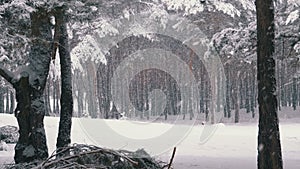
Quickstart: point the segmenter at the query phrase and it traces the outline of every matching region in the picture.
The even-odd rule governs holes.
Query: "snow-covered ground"
[[[77,143],[95,144],[106,147],[118,149],[122,149],[135,150],[139,148],[143,148],[163,161],[168,161],[171,155],[173,147],[176,145],[177,149],[174,161],[174,165],[175,169],[241,169],[252,169],[256,168],[257,144],[257,135],[258,131],[257,124],[257,120],[244,121],[238,124],[228,123],[221,123],[213,126],[203,125],[197,121],[194,126],[188,125],[183,122],[174,126],[172,123],[159,123],[135,122],[124,120],[110,120],[88,119],[82,119],[74,118],[72,129],[72,142]],[[284,167],[287,169],[300,169],[300,111],[289,111],[280,112],[279,116],[281,120],[280,128]],[[55,117],[46,117],[45,120],[46,131],[49,151],[52,152],[55,148],[59,118]],[[13,145],[9,145],[9,151],[0,151],[0,163],[11,163],[13,160]],[[14,115],[0,114],[0,126],[7,125],[18,125]],[[207,136],[207,141],[204,143],[202,138]],[[241,111],[241,117],[248,116]]]

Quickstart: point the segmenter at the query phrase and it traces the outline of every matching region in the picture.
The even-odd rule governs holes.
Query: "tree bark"
[[[46,111],[45,115],[47,116],[50,116],[51,112],[50,104],[49,93],[50,95],[49,89],[50,91],[49,86],[49,80],[46,82],[48,83],[45,88],[44,94],[45,108],[45,113]]]
[[[227,70],[226,68],[227,72],[226,83],[226,106],[225,104],[226,110],[226,114],[225,118],[226,117],[230,118],[231,116],[231,96],[230,98],[232,86],[231,83],[231,76],[229,68],[227,66]]]
[[[239,81],[240,76],[240,72],[236,72],[238,73],[232,76],[236,78],[231,80],[233,81],[232,84],[233,84],[232,89],[232,99],[234,106],[235,111],[234,118],[234,122],[237,123],[239,122],[240,110],[240,91],[239,87],[240,89]]]
[[[4,113],[4,93],[3,89],[0,89],[0,113]]]
[[[60,88],[60,85],[59,80],[55,80],[55,84],[54,82],[55,88],[55,94],[56,92],[55,97],[55,105],[54,103],[55,107],[55,112],[57,116],[61,113],[59,112],[60,108],[60,96],[61,92],[59,86]]]
[[[296,77],[293,77],[292,80],[292,104],[293,110],[296,110],[297,104],[297,81]]]
[[[31,92],[31,89],[29,85],[29,75],[27,74],[20,78],[20,80],[16,83],[14,83],[14,87],[16,91],[17,107],[15,111],[15,115],[17,119],[19,126],[19,138],[17,143],[15,147],[15,154],[14,158],[16,163],[28,162],[33,159],[34,154],[33,156],[29,154],[29,157],[31,156],[31,158],[26,157],[23,153],[25,150],[34,150],[33,146],[30,143],[30,139],[28,135],[31,133],[30,130],[30,123],[28,123],[28,122],[30,118],[30,110],[31,100],[30,96]]]
[[[97,86],[99,108],[102,118],[108,118],[109,106],[110,104],[108,92],[109,91],[108,80],[108,76],[107,69],[108,69],[106,65],[100,63],[99,68],[98,66],[97,77],[98,84],[97,82],[98,88]]]
[[[43,94],[49,70],[50,58],[51,52],[50,47],[50,43],[52,40],[49,18],[46,10],[41,8],[30,14],[31,22],[32,42],[29,57],[29,63],[28,68],[30,71],[30,75],[28,72],[24,71],[20,73],[20,78],[12,80],[15,77],[10,72],[0,68],[0,75],[6,79],[10,83],[11,83],[16,91],[17,106],[15,113],[19,126],[19,139],[15,147],[15,154],[14,158],[16,163],[31,162],[35,160],[42,160],[48,157],[48,151],[46,143],[46,139],[43,121],[45,113],[44,100]]]
[[[45,160],[48,156],[48,152],[43,121],[45,113],[44,97],[43,94],[49,70],[51,52],[50,48],[52,39],[50,23],[47,11],[42,8],[40,8],[30,14],[31,24],[31,46],[29,54],[29,62],[28,69],[20,73],[19,79],[13,79],[14,75],[0,66],[0,75],[10,83],[11,83],[16,91],[17,107],[15,111],[15,115],[17,119],[19,127],[19,139],[15,147],[15,154],[14,158],[16,163],[31,162],[35,160]]]
[[[8,113],[13,114],[15,107],[15,100],[14,93],[11,89],[10,94],[10,102],[11,104],[10,108],[10,112]]]
[[[255,77],[256,73],[256,69],[254,68],[254,64],[253,66],[251,65],[252,74],[251,75],[251,82],[252,80],[251,87],[251,92],[250,101],[250,105],[251,109],[250,107],[252,114],[252,118],[256,117],[255,116],[255,105],[256,97],[255,92],[256,94],[255,90],[256,90],[255,84],[256,86],[256,80],[255,82],[256,76]]]
[[[280,139],[278,119],[277,112],[278,104],[277,106],[276,90],[275,67],[275,61],[273,57],[274,53],[274,4],[273,0],[256,0],[257,24],[257,61],[258,69],[257,73],[258,87],[259,120],[258,145],[258,169],[282,169],[282,160]]]
[[[96,73],[95,66],[93,62],[89,60],[86,64],[86,68],[87,80],[88,84],[87,82],[88,89],[87,87],[88,107],[88,111],[89,115],[93,118],[97,118],[98,116],[97,108],[96,106],[96,102],[95,98],[97,98],[96,95],[97,90],[96,87]]]
[[[70,55],[67,29],[65,11],[65,7],[60,7],[56,9],[55,14],[56,23],[55,28],[55,34],[57,35],[59,42],[59,52],[61,68],[61,110],[60,115],[59,130],[57,139],[57,143],[56,145],[58,149],[65,147],[69,145],[71,141],[70,134],[71,136],[71,131],[72,119],[73,109],[72,86],[71,58]]]
[[[9,102],[10,98],[9,100],[10,97],[9,96],[10,91],[9,93],[9,89],[10,88],[6,87],[6,107],[5,105],[6,109],[5,107],[5,113],[9,114],[10,110]]]
[[[84,114],[84,103],[83,101],[84,97],[84,93],[83,88],[84,88],[82,83],[77,84],[79,83],[76,84],[78,89],[77,92],[78,90],[78,113],[79,117],[82,117]],[[79,79],[82,80],[83,80],[83,78],[81,73],[77,72],[77,77],[81,78]]]

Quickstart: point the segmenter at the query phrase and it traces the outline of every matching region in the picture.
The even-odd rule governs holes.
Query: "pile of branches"
[[[11,164],[6,166],[6,168],[13,169],[22,169],[27,168],[42,169],[70,169],[68,168],[79,169],[95,168],[98,169],[171,169],[171,163],[169,164],[153,159],[147,152],[142,149],[132,152],[125,150],[116,150],[108,149],[90,145],[79,144],[76,144],[60,150],[56,150],[49,158],[44,161],[40,162],[35,162],[23,164]]]

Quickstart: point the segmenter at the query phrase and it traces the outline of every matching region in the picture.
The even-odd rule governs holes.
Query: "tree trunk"
[[[209,122],[209,106],[210,108],[209,101],[210,96],[209,91],[209,83],[208,79],[205,83],[205,101],[206,99],[205,104],[205,121],[208,122]]]
[[[250,87],[250,76],[249,74],[251,73],[247,72],[246,71],[245,86],[245,98],[246,96],[245,100],[245,104],[246,112],[249,113],[250,113],[251,109],[250,108],[250,92],[249,87],[250,89],[249,85]]]
[[[56,115],[57,114],[56,109],[56,97],[57,99],[56,94],[56,81],[57,80],[53,79],[52,90],[52,99],[53,97],[52,102],[52,106],[53,114]]]
[[[8,113],[10,112],[9,99],[10,101],[9,97],[10,99],[9,95],[10,91],[9,93],[9,89],[10,88],[6,87],[6,100],[5,98],[6,102],[6,107],[5,105],[6,109],[5,107],[5,113],[9,114]]]
[[[231,96],[230,98],[231,92],[231,76],[230,71],[228,66],[227,65],[225,69],[226,73],[225,75],[226,75],[225,85],[226,84],[225,88],[226,88],[225,98],[224,113],[224,117],[226,117],[230,118],[231,116],[231,98],[230,100]]]
[[[241,76],[240,74],[240,79],[238,80],[238,84],[239,92],[238,90],[239,104],[239,108],[241,109],[245,108],[245,104],[246,104],[245,100],[245,96],[246,96],[244,92],[245,85],[244,80],[245,82],[244,76],[244,72]]]
[[[19,126],[19,137],[18,142],[15,147],[15,156],[14,158],[16,163],[28,162],[33,159],[34,155],[28,154],[33,158],[29,159],[22,153],[26,150],[24,149],[31,150],[35,151],[33,147],[30,143],[30,139],[28,135],[30,134],[30,124],[28,123],[30,116],[30,110],[31,100],[30,95],[31,93],[29,83],[29,78],[28,74],[20,78],[18,82],[14,84],[14,87],[16,91],[17,107],[15,111],[15,115],[17,119]]]
[[[217,98],[216,103],[217,107],[216,108],[216,112],[220,112],[221,108],[221,89],[222,91],[221,86],[221,81],[224,79],[221,79],[220,70],[218,70],[217,73],[217,79],[216,77],[217,83],[217,88],[216,86],[217,90],[216,88],[217,97],[216,100]],[[219,68],[218,68],[216,69],[221,69]]]
[[[297,81],[296,77],[293,77],[292,82],[292,102],[293,110],[296,110],[297,102]]]
[[[4,93],[3,88],[0,88],[0,113],[4,113]]]
[[[287,96],[287,100],[289,108],[291,105],[292,107],[291,91],[292,93],[292,86],[293,85],[290,84],[286,85],[286,88],[287,92],[286,90]]]
[[[55,93],[56,91],[55,97],[56,95],[55,100],[55,111],[56,115],[59,115],[60,114],[59,110],[60,112],[60,96],[61,92],[60,91],[60,87],[59,89],[60,85],[59,80],[56,80],[55,83]]]
[[[256,77],[255,75],[256,75],[254,66],[253,65],[251,70],[252,70],[251,82],[252,80],[251,89],[250,104],[251,109],[250,107],[252,114],[252,118],[256,117],[255,116],[255,101],[256,99],[255,92],[256,94],[255,89],[256,89],[255,85],[256,85],[255,81]]]
[[[283,60],[281,63],[281,72],[280,70],[281,75],[280,79],[281,83],[281,89],[280,87],[281,93],[280,91],[281,97],[280,97],[281,99],[282,107],[286,107],[287,106],[286,93],[286,86],[285,88],[286,80],[285,76],[286,74],[286,64]]]
[[[240,91],[239,86],[240,88],[239,82],[239,78],[240,74],[238,71],[237,74],[234,76],[232,76],[236,78],[234,79],[232,79],[233,83],[232,94],[232,99],[234,106],[235,111],[234,122],[237,123],[239,122],[239,118],[240,114],[239,115],[240,107]]]
[[[96,72],[94,63],[92,61],[88,61],[86,64],[86,70],[87,80],[88,84],[87,82],[88,89],[87,87],[88,107],[88,111],[89,115],[93,118],[97,118],[98,116],[97,108],[96,103]]]
[[[258,145],[258,169],[282,169],[282,160],[280,138],[277,110],[278,106],[277,105],[276,90],[275,67],[275,61],[273,57],[274,53],[274,4],[273,0],[256,0],[257,24],[257,59],[258,69],[257,73],[258,87],[259,120]]]
[[[14,93],[11,89],[10,94],[10,104],[11,102],[10,110],[10,114],[13,114],[15,107],[15,102]]]
[[[49,86],[49,80],[48,81],[47,80],[48,84],[47,83],[45,89],[44,93],[45,91],[44,95],[45,107],[46,114],[44,115],[49,116],[50,116],[51,112],[50,104],[49,93],[50,95],[49,88],[50,84]]]
[[[281,110],[281,85],[282,81],[281,83],[280,73],[281,69],[280,68],[280,61],[278,58],[276,61],[276,66],[275,71],[276,71],[277,87],[277,94],[278,108],[280,112]]]
[[[31,49],[29,55],[29,67],[30,71],[35,73],[22,72],[20,80],[12,84],[16,91],[16,96],[18,104],[15,113],[19,126],[19,134],[20,134],[18,142],[15,147],[15,154],[14,158],[16,163],[30,162],[34,160],[42,160],[48,157],[48,151],[46,143],[46,139],[43,121],[45,113],[44,97],[43,94],[49,70],[51,51],[51,45],[52,37],[51,33],[50,22],[47,11],[42,8],[30,14],[31,19],[32,39]]]
[[[76,85],[80,85],[78,87],[78,115],[79,117],[83,117],[84,113],[84,104],[83,100],[84,98],[83,85],[82,83],[80,83]],[[82,81],[83,78],[81,73],[80,76],[78,72],[78,78],[79,76]]]
[[[200,82],[200,105],[199,103],[200,108],[200,112],[203,113],[205,112],[204,105],[205,91],[204,87],[205,83],[204,85],[205,81],[205,77],[204,75],[206,74],[202,73],[201,73]],[[204,66],[201,66],[201,72],[204,72],[205,72],[205,70]],[[178,98],[177,101],[179,100]]]
[[[55,18],[56,19],[55,32],[56,36],[59,41],[59,51],[61,71],[61,97],[60,101],[61,105],[59,128],[57,140],[57,144],[56,145],[58,149],[65,147],[69,145],[71,141],[70,135],[71,133],[71,129],[73,109],[72,85],[71,59],[69,50],[68,37],[65,12],[64,7],[60,7],[56,9]],[[65,152],[68,153],[70,152]]]
[[[73,85],[73,91],[75,91],[76,95],[75,93],[75,98],[77,102],[77,109],[76,116],[78,117],[82,117],[83,113],[83,99],[82,84],[80,83],[82,80],[82,74],[78,71],[80,70],[74,70],[73,79],[72,81]],[[74,115],[73,116],[74,118]]]

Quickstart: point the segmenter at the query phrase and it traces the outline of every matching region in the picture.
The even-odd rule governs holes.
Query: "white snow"
[[[72,143],[96,144],[100,146],[118,149],[122,149],[135,150],[139,148],[144,148],[149,152],[155,151],[159,148],[165,148],[163,152],[158,154],[154,154],[159,160],[169,161],[173,147],[176,145],[177,149],[174,161],[174,168],[177,169],[237,169],[252,169],[256,168],[257,154],[257,136],[258,130],[257,123],[257,119],[249,120],[250,114],[241,111],[241,123],[235,124],[224,120],[225,123],[217,124],[217,129],[205,143],[200,144],[200,137],[205,128],[208,124],[202,125],[200,120],[197,120],[194,126],[188,124],[191,120],[180,121],[174,127],[170,120],[168,124],[158,120],[156,123],[127,121],[128,120],[108,120],[92,119],[86,118],[82,119],[74,118],[72,129]],[[299,111],[285,110],[279,114],[280,120],[280,129],[284,168],[293,169],[300,169],[300,115]],[[50,154],[55,148],[59,119],[56,117],[45,117],[45,126],[49,151]],[[174,129],[178,130],[178,134],[186,128],[190,128],[189,132],[184,135],[182,140],[173,144],[172,140],[173,136],[160,140],[155,140],[158,142],[151,142],[149,141],[163,135],[169,130]],[[8,151],[0,151],[0,163],[9,163],[13,161],[13,145],[8,144]],[[0,114],[0,126],[7,125],[18,125],[14,115]],[[116,137],[125,138],[125,139],[111,139],[115,133],[122,134]],[[166,142],[167,147],[158,147]],[[98,140],[104,137],[111,138],[106,140]],[[126,138],[135,143],[126,142]],[[263,148],[263,146],[258,147]]]
[[[198,12],[202,12],[204,9],[203,5],[201,4],[199,0],[175,0],[177,1],[171,0],[162,0],[162,3],[166,4],[169,11],[170,10],[183,10],[185,11],[185,15],[194,14],[196,14]]]
[[[0,56],[0,62],[3,62],[10,59],[5,55],[1,55],[3,56]],[[0,49],[1,50],[1,47]],[[2,51],[0,51],[0,52],[1,52]]]
[[[218,10],[224,12],[224,13],[229,15],[234,18],[235,15],[240,16],[241,14],[239,10],[234,7],[231,3],[228,3],[220,1],[213,1],[213,3],[217,11]]]
[[[8,145],[6,144],[7,143],[1,140],[0,143],[0,151],[7,151],[8,149]]]
[[[181,10],[185,11],[184,15],[196,14],[199,12],[205,11],[204,10],[204,6],[200,1],[200,0],[162,0],[162,3],[166,5],[169,10]],[[220,11],[234,18],[236,16],[240,17],[241,13],[235,6],[228,2],[226,2],[222,0],[214,0],[206,3],[212,3],[212,4],[217,11]],[[237,2],[241,3],[242,7],[246,10],[255,10],[255,6],[254,3],[248,0],[240,0]]]
[[[300,1],[298,0],[287,0],[288,4],[291,5],[300,6]]]
[[[286,22],[286,25],[289,25],[287,24],[292,23],[299,18],[299,10],[296,10],[292,12],[288,15]]]
[[[255,11],[255,6],[254,1],[248,0],[238,0],[238,2],[240,2],[245,10],[249,9],[250,10]]]
[[[99,46],[99,45],[96,41],[91,35],[88,35],[84,37],[83,41],[78,44],[71,52],[72,65],[73,69],[78,69],[82,71],[83,69],[82,64],[81,66],[81,61],[85,61],[89,59],[92,61],[94,61],[97,63],[101,62],[104,64],[106,64],[106,59],[104,55],[104,53]]]

